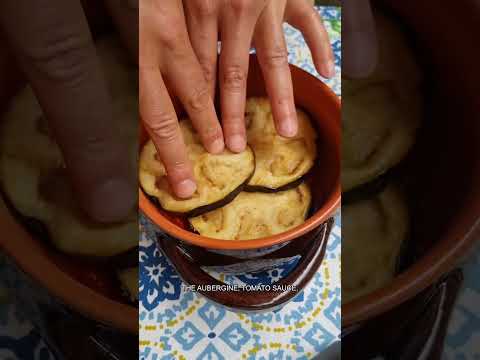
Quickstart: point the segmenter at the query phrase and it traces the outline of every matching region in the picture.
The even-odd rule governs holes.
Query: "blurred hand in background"
[[[4,50],[0,54],[0,75],[1,85],[0,98],[4,103],[14,90],[13,83],[20,78],[17,69],[22,72],[32,87],[46,116],[64,156],[70,177],[75,188],[79,202],[91,217],[99,221],[109,222],[121,220],[137,206],[137,190],[135,169],[129,168],[127,149],[114,134],[111,128],[112,110],[109,96],[94,46],[88,21],[97,25],[110,21],[104,17],[102,2],[95,1],[63,0],[39,1],[23,0],[1,0],[0,5],[0,29],[4,38],[1,45]],[[138,12],[136,7],[127,1],[107,0],[106,4],[113,21],[118,24],[121,34],[132,54],[136,59],[138,36]],[[91,15],[87,21],[86,13]]]
[[[373,16],[371,7],[370,0],[342,0],[343,17],[342,26],[342,48],[343,52],[342,63],[342,71],[345,76],[352,78],[363,78],[369,76],[374,70],[376,66],[378,49]]]

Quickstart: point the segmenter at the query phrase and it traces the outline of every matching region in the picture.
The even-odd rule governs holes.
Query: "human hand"
[[[0,25],[21,69],[33,88],[63,153],[69,174],[76,192],[78,201],[91,217],[99,221],[109,222],[123,219],[137,204],[136,172],[125,159],[129,156],[127,148],[120,141],[111,125],[112,115],[110,100],[91,37],[85,13],[80,1],[53,0],[41,3],[24,0],[5,0],[0,3]],[[13,79],[14,68],[13,58],[3,51],[1,62],[0,79]],[[117,1],[115,17],[132,18],[132,9],[138,22],[137,10]],[[129,27],[132,50],[138,34]],[[96,10],[99,5],[92,1],[83,1]],[[1,96],[6,99],[8,94],[2,92],[10,87],[2,85]]]
[[[343,52],[342,70],[345,75],[352,78],[363,78],[368,76],[374,71],[377,61],[377,40],[374,20],[370,3],[370,0],[343,0],[343,30],[342,34]]]
[[[155,145],[159,156],[166,169],[168,179],[174,193],[181,198],[189,198],[196,189],[192,166],[188,157],[173,104],[167,88],[177,96],[188,114],[207,151],[215,154],[224,151],[224,142],[222,130],[216,114],[210,89],[190,42],[185,21],[183,8],[181,0],[166,0],[162,1],[144,0],[140,2],[139,15],[140,42],[139,47],[139,97],[140,115],[146,129]]]
[[[316,67],[320,74],[330,78],[334,72],[333,56],[327,33],[317,12],[309,0],[209,0],[184,0],[184,5],[191,43],[207,79],[212,97],[214,96],[217,70],[217,39],[221,39],[222,45],[218,67],[221,105],[222,125],[227,146],[232,152],[242,152],[246,146],[246,132],[244,118],[246,95],[246,81],[248,72],[249,52],[253,41],[265,79],[266,89],[271,101],[273,114],[278,133],[288,138],[296,134],[298,125],[296,115],[290,70],[288,66],[288,57],[282,25],[285,20],[302,32],[311,50]]]

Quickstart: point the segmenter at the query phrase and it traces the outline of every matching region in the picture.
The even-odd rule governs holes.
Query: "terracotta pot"
[[[214,265],[227,272],[234,266],[242,266],[244,271],[264,269],[271,267],[288,257],[300,255],[301,259],[294,270],[282,282],[287,290],[283,292],[262,291],[258,292],[231,292],[197,291],[211,300],[234,309],[245,311],[271,310],[286,303],[309,282],[321,264],[331,226],[331,219],[340,202],[340,102],[337,96],[321,81],[297,67],[291,66],[296,105],[310,114],[319,135],[318,148],[318,161],[309,179],[312,190],[314,212],[305,223],[284,233],[259,239],[228,241],[204,237],[189,231],[181,220],[165,213],[139,189],[140,208],[159,228],[163,234],[159,238],[160,247],[170,260],[186,283],[192,285],[222,285],[200,268]],[[256,57],[251,55],[247,90],[248,96],[265,96],[264,82]],[[145,131],[141,141],[146,141]],[[244,261],[248,259],[248,268]]]
[[[96,263],[70,257],[52,249],[50,245],[34,237],[24,229],[12,215],[0,195],[0,228],[4,235],[0,236],[0,251],[5,252],[28,278],[35,280],[37,284],[46,289],[59,301],[59,306],[66,305],[65,309],[78,313],[87,319],[95,321],[126,333],[138,333],[138,309],[121,301],[121,296],[113,274],[107,275],[103,273],[104,267]],[[4,51],[0,57],[0,116],[14,94],[25,84],[22,75],[15,66],[14,58]],[[103,15],[104,10],[100,7],[94,6],[92,1],[88,0],[83,3],[87,9],[88,18],[92,25],[94,34],[101,33],[110,28]],[[4,43],[0,43],[0,50],[7,50]]]
[[[416,52],[427,76],[426,95],[427,110],[423,130],[419,135],[418,144],[407,161],[407,171],[414,177],[410,187],[413,229],[409,245],[411,262],[401,274],[389,285],[342,307],[342,325],[344,329],[351,329],[365,321],[376,317],[411,299],[434,283],[453,268],[465,255],[478,237],[480,209],[480,99],[478,89],[480,81],[480,68],[477,63],[480,53],[478,45],[480,8],[476,2],[464,0],[449,4],[445,2],[405,0],[401,1],[386,0],[379,3],[388,7],[408,29]]]
[[[331,217],[340,204],[340,100],[329,88],[318,79],[297,67],[291,65],[293,84],[296,104],[310,115],[316,126],[319,138],[318,145],[318,164],[313,171],[312,188],[313,201],[316,211],[305,223],[289,231],[273,236],[251,240],[235,240],[227,241],[204,237],[192,232],[180,225],[182,222],[163,211],[139,188],[139,205],[141,210],[165,233],[174,238],[190,244],[210,249],[235,250],[248,250],[264,248],[284,243],[304,235],[318,227]],[[264,86],[263,78],[256,57],[251,55],[247,89],[247,96],[265,96],[266,92]],[[141,135],[141,143],[146,142],[146,136],[144,130]]]

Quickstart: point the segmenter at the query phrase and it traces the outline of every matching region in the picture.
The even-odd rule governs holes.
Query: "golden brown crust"
[[[251,176],[255,168],[255,160],[252,150],[248,147],[246,151],[236,154],[226,150],[220,155],[212,155],[205,150],[198,136],[194,131],[189,121],[184,120],[179,123],[187,149],[188,155],[192,163],[197,184],[197,190],[190,199],[179,199],[173,195],[166,177],[166,172],[164,166],[157,158],[156,149],[151,139],[145,144],[140,155],[139,176],[140,183],[144,191],[149,195],[157,198],[162,208],[168,211],[179,213],[190,213],[202,207],[205,211],[212,210],[204,207],[213,206],[220,202],[231,194],[240,191],[242,186]]]
[[[347,303],[356,298],[369,293],[389,283],[395,275],[397,261],[403,244],[408,234],[409,225],[408,210],[404,199],[398,190],[391,185],[373,199],[365,200],[342,207],[342,302]]]
[[[245,240],[266,237],[284,232],[303,223],[307,216],[311,201],[311,194],[307,184],[302,184],[296,188],[285,191],[273,193],[254,193],[242,192],[232,202],[225,206],[197,217],[190,218],[189,220],[193,228],[203,236],[226,240]]]
[[[255,188],[262,187],[275,190],[294,182],[302,177],[313,167],[316,156],[316,133],[307,115],[302,111],[297,109],[297,115],[299,123],[299,129],[297,135],[293,138],[284,138],[278,135],[273,119],[270,103],[267,98],[251,98],[247,100],[246,111],[247,139],[255,154],[256,164],[255,173],[248,183],[249,187]]]

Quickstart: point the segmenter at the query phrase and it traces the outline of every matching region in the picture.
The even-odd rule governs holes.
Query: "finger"
[[[283,13],[280,18],[275,13],[272,5],[269,5],[262,14],[257,24],[254,38],[258,57],[264,78],[268,95],[270,99],[274,119],[278,133],[285,137],[292,137],[296,135],[298,128],[296,112],[295,108],[291,75],[288,63],[288,54],[282,27]]]
[[[327,78],[334,77],[335,69],[334,57],[328,34],[323,24],[321,17],[317,11],[308,1],[302,0],[291,0],[287,2],[286,15],[286,21],[293,26],[302,32],[306,42],[310,49],[316,69],[323,76]]]
[[[370,3],[368,0],[345,0],[343,7],[344,14],[342,26],[343,27],[342,36],[342,45],[343,51],[342,68],[346,75],[353,78],[361,78],[369,76],[374,70],[376,66],[378,53],[378,47],[374,20]]]
[[[174,42],[174,48],[165,53],[165,59],[162,71],[175,94],[177,95],[184,107],[193,125],[200,137],[207,151],[214,154],[218,154],[224,150],[224,143],[222,129],[215,111],[213,100],[210,94],[210,90],[199,63],[191,46],[188,40],[188,34]]]
[[[33,7],[31,0],[3,0],[0,4],[0,21],[20,60],[20,64],[27,76],[51,125],[57,141],[63,152],[70,176],[80,203],[91,216],[100,221],[110,222],[125,218],[137,204],[136,175],[132,164],[124,160],[129,157],[128,149],[120,143],[116,135],[116,127],[111,127],[112,117],[111,106],[106,86],[88,29],[88,25],[79,2],[60,0],[42,2],[41,12]]]
[[[254,13],[237,5],[238,6],[234,8],[228,5],[222,14],[221,33],[222,44],[221,49],[219,69],[219,78],[222,119],[222,124],[226,142],[229,149],[234,152],[241,152],[245,150],[246,146],[246,133],[244,116],[246,97],[246,86],[249,62],[249,52],[255,24],[260,12]],[[244,4],[248,2],[237,2],[237,4]]]
[[[161,75],[158,69],[154,68],[141,68],[139,73],[140,83],[139,87],[140,93],[139,99],[140,115],[151,138],[155,145],[160,158],[165,167],[169,183],[175,194],[181,198],[190,198],[196,190],[196,186],[193,175],[193,171],[180,130],[177,117]]]
[[[184,2],[185,10],[190,41],[199,62],[203,70],[204,75],[210,89],[212,100],[215,96],[218,49],[218,31],[217,14],[218,10],[216,1],[195,0]]]
[[[115,25],[121,36],[123,41],[127,47],[132,58],[135,63],[138,63],[138,44],[139,34],[138,30],[139,16],[139,11],[138,0],[106,0],[106,5]]]

